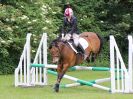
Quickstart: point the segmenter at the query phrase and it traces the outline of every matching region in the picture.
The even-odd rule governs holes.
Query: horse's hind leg
[[[91,52],[89,56],[88,56],[86,60],[88,61],[86,62],[95,62],[97,55],[98,54],[94,53]]]
[[[97,54],[95,53],[93,53],[92,57],[91,61],[92,59],[92,62],[96,62],[95,61],[97,57]]]
[[[91,51],[86,59],[87,62],[90,62],[91,60],[92,54]]]

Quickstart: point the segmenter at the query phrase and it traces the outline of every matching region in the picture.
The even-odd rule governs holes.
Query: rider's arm
[[[65,25],[66,23],[65,18],[64,16],[63,23],[61,33],[61,35],[65,35]]]
[[[76,32],[74,31],[77,31],[77,21],[76,17],[73,19],[71,31],[69,32],[71,35]]]

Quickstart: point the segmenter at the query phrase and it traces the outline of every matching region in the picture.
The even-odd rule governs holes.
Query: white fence
[[[110,36],[110,64],[111,68],[110,66],[111,70],[111,89],[112,93],[120,92],[125,93],[132,93],[133,87],[132,88],[133,82],[132,78],[133,76],[133,67],[132,69],[133,65],[132,63],[133,59],[133,45],[132,36],[128,36],[129,44],[129,52],[128,65],[128,69],[125,65],[119,50],[116,42],[114,36]],[[115,78],[120,78],[122,79],[115,80]]]
[[[42,36],[38,49],[34,60],[33,64],[45,64],[46,66],[47,62],[47,36],[45,32]],[[47,68],[41,68],[35,67],[31,67],[30,75],[31,74],[32,75],[31,84],[34,85],[47,85]]]
[[[47,85],[47,75],[46,68],[37,68],[37,67],[35,68],[31,67],[31,60],[30,51],[31,53],[30,44],[30,40],[31,34],[27,34],[26,41],[25,46],[24,44],[24,49],[20,58],[20,60],[18,66],[15,70],[15,86],[26,86],[24,87],[39,85]],[[36,64],[47,64],[47,37],[46,33],[43,33],[38,49],[33,63]]]
[[[24,85],[29,86],[30,86],[30,42],[31,34],[29,33],[26,38],[26,42],[24,46],[24,49],[20,58],[20,60],[18,66],[15,70],[15,86],[23,85],[22,86]]]

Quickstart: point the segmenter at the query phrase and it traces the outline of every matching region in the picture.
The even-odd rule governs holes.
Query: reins
[[[60,45],[63,46],[64,43],[63,42],[61,41],[59,41],[55,43],[55,48],[56,46],[59,52],[59,56],[55,56],[57,57],[61,57],[62,54],[61,53],[63,49],[64,48],[60,49],[60,46],[57,44],[60,42],[62,42],[63,44]]]

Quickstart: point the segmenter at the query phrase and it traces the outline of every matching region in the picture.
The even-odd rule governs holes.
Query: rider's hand
[[[71,34],[70,39],[73,39],[73,36]]]
[[[64,37],[64,33],[61,34],[61,38],[63,41]]]

